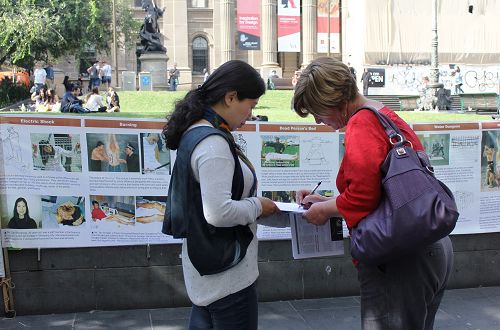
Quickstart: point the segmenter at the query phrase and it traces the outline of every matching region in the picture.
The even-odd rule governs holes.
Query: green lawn
[[[117,115],[129,117],[156,118],[164,118],[167,112],[173,109],[174,102],[184,96],[185,92],[179,91],[177,92],[121,92],[120,96],[123,112]],[[301,118],[290,110],[291,102],[293,91],[289,90],[283,91],[270,90],[263,95],[254,111],[254,115],[266,115],[273,122],[314,122],[313,117]],[[490,116],[471,114],[457,114],[406,111],[397,113],[409,122],[435,122],[446,121],[450,122],[463,121],[482,121],[491,120]]]
[[[180,99],[185,95],[185,91],[169,92],[123,92],[119,92],[121,106],[122,108],[120,113],[114,113],[92,114],[99,116],[141,118],[165,118],[167,112],[172,111],[175,101]],[[263,115],[268,116],[270,122],[314,122],[313,117],[303,118],[300,117],[290,110],[291,100],[294,91],[279,91],[271,90],[261,97],[259,103],[254,111],[254,115]],[[457,114],[406,111],[397,113],[408,122],[429,122],[484,121],[491,120],[490,116],[471,114]]]

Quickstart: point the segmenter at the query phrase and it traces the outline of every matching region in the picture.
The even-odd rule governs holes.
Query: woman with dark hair
[[[257,329],[257,296],[255,282],[258,277],[256,223],[257,217],[266,217],[278,211],[277,207],[269,198],[255,197],[257,181],[254,168],[235,142],[231,132],[242,126],[250,116],[260,97],[265,91],[265,83],[256,70],[245,62],[234,60],[225,63],[212,73],[204,84],[186,94],[185,98],[176,103],[174,111],[167,117],[168,122],[164,132],[167,147],[178,152],[170,183],[163,232],[184,239],[182,249],[182,261],[185,283],[192,305],[189,329]]]
[[[99,88],[97,87],[93,87],[85,105],[85,108],[89,109],[92,112],[106,112],[107,108],[108,107],[104,104],[104,100],[103,98],[99,93]]]
[[[47,91],[47,98],[45,102],[45,106],[47,107],[47,111],[60,111],[60,104],[59,99],[54,89],[50,89],[48,90]]]
[[[10,220],[8,224],[8,228],[13,229],[37,229],[37,225],[34,219],[30,218],[29,213],[28,205],[26,199],[21,197],[16,200],[14,205],[13,216]]]
[[[67,150],[59,146],[55,146],[51,144],[48,140],[41,140],[38,144],[38,151],[43,165],[45,170],[58,171],[65,171],[65,169],[61,162],[61,156],[69,157],[73,157],[80,148],[80,144],[76,143],[72,150]],[[35,144],[33,146],[34,157],[36,157],[37,148]]]
[[[339,192],[338,196],[328,197],[312,194],[310,190],[300,190],[296,192],[297,203],[312,204],[303,216],[307,221],[316,225],[323,225],[332,217],[342,217],[346,222],[348,229],[352,230],[379,206],[383,193],[381,167],[392,145],[376,114],[366,108],[369,107],[388,117],[400,130],[415,150],[420,151],[424,149],[416,134],[407,123],[395,113],[378,101],[371,100],[360,94],[355,81],[347,66],[340,61],[325,57],[314,60],[304,69],[295,89],[294,98],[294,109],[299,116],[304,117],[312,114],[317,124],[323,123],[337,130],[345,127],[345,153],[338,172],[336,182]],[[453,255],[452,244],[448,236],[399,259],[392,260],[384,264],[372,265],[355,261],[360,285],[361,307],[361,320],[363,329],[432,329],[436,314],[452,271]]]

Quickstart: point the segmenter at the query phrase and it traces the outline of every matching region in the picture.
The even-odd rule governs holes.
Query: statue
[[[166,48],[161,44],[160,37],[160,32],[158,24],[158,19],[164,14],[164,9],[161,9],[156,6],[155,0],[141,0],[142,8],[146,11],[146,15],[139,35],[141,40],[141,43],[144,47],[141,53],[156,52],[166,52]]]

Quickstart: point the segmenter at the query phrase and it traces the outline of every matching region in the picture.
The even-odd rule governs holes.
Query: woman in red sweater
[[[416,150],[423,150],[422,144],[408,124],[395,113],[381,103],[368,99],[359,93],[356,83],[347,66],[339,61],[329,58],[320,58],[315,60],[303,71],[295,89],[294,100],[294,108],[297,114],[303,118],[312,113],[317,123],[324,123],[336,130],[345,127],[345,153],[338,174],[336,182],[340,195],[328,198],[313,194],[308,190],[297,191],[297,203],[313,203],[303,216],[308,222],[318,225],[324,225],[330,217],[343,217],[350,231],[369,214],[376,209],[381,199],[382,188],[380,167],[391,148],[386,134],[376,116],[369,110],[356,111],[366,105],[370,105],[389,117],[400,129]],[[355,261],[360,284],[362,325],[363,329],[432,329],[436,312],[443,296],[451,271],[453,259],[453,248],[448,236],[411,255],[377,266],[371,266]]]

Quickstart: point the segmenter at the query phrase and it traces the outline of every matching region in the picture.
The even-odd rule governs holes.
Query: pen
[[[314,194],[318,187],[321,185],[322,181],[319,181],[318,183],[313,189],[310,194],[310,195]]]
[[[318,187],[321,185],[322,181],[319,181],[315,187],[313,189],[309,195],[310,195],[314,194]],[[309,206],[313,203],[307,203],[307,204],[301,203],[301,207],[302,205],[303,207],[307,205],[308,204]]]

